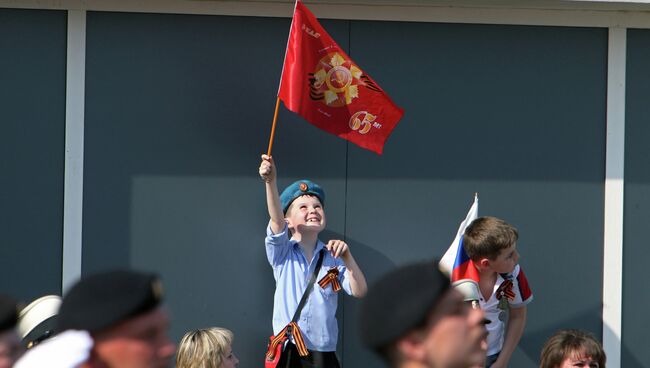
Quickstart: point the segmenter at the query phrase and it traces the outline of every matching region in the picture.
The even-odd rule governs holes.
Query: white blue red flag
[[[475,195],[474,201],[465,219],[460,225],[456,237],[440,261],[439,265],[442,271],[446,273],[454,284],[460,281],[469,281],[475,283],[478,288],[479,274],[474,264],[465,251],[463,244],[463,235],[468,225],[478,217],[478,196]]]

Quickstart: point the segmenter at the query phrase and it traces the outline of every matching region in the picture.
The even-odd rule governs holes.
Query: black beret
[[[16,301],[10,297],[5,295],[0,294],[0,332],[13,328],[16,326],[18,318],[18,306]]]
[[[99,273],[82,279],[64,296],[59,312],[57,331],[62,332],[70,329],[87,331],[91,333],[95,333],[153,309],[159,305],[162,299],[162,287],[158,277],[154,274],[123,270]]]
[[[367,347],[377,351],[386,347],[411,330],[425,323],[439,299],[450,287],[450,281],[438,268],[437,262],[424,262],[403,266],[393,270],[382,277],[370,287],[368,292],[361,305],[360,327],[362,341]]]

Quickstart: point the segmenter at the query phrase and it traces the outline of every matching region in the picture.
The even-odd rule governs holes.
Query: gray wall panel
[[[519,228],[521,262],[528,275],[536,300],[530,305],[526,331],[510,365],[516,367],[536,367],[542,343],[557,329],[568,327],[583,328],[601,334],[603,200],[607,35],[604,29],[403,23],[353,22],[350,45],[352,56],[407,112],[389,140],[383,158],[355,148],[350,148],[347,211],[347,235],[361,251],[361,262],[371,280],[396,264],[443,255],[470,206],[474,192],[480,192],[479,214],[502,217]],[[348,314],[346,309],[346,343],[357,342],[354,314]],[[346,366],[358,366],[373,359],[368,353],[346,354]],[[590,272],[576,274],[576,262]]]
[[[650,61],[650,30],[628,30],[628,55],[626,76],[626,128],[625,167],[625,191],[623,273],[623,324],[622,367],[646,367],[650,359],[646,338],[648,321],[645,311],[650,303],[650,292],[647,288],[646,261],[650,253],[648,249],[648,241],[645,235],[650,219],[650,171],[648,167],[650,128],[648,121],[650,110],[647,97],[650,93],[650,77],[647,72]]]
[[[65,107],[66,37],[66,13],[62,11],[45,11],[0,9],[0,158],[0,209],[0,292],[5,292],[25,301],[47,294],[61,292],[62,235]]]
[[[268,215],[265,208],[264,186],[257,173],[261,153],[266,151],[278,83],[290,19],[250,18],[109,13],[90,12],[88,16],[85,184],[84,201],[83,274],[113,267],[131,267],[154,270],[162,274],[167,287],[168,303],[173,315],[172,335],[177,338],[190,329],[216,325],[232,329],[237,334],[234,349],[244,367],[253,367],[261,362],[268,337],[271,333],[271,314],[274,285],[272,271],[266,260],[263,243]],[[343,238],[346,142],[323,133],[284,110],[280,115],[274,152],[283,186],[300,177],[308,177],[322,184],[328,192],[327,209],[330,236]],[[325,23],[340,38],[348,31],[347,22]]]
[[[534,367],[543,341],[559,327],[585,328],[601,335],[603,201],[607,33],[604,29],[548,27],[518,27],[413,23],[323,21],[325,27],[353,57],[407,112],[386,145],[384,156],[377,156],[320,131],[282,108],[274,151],[282,186],[302,176],[321,182],[327,191],[328,231],[322,239],[345,238],[371,281],[397,264],[442,254],[468,209],[475,190],[481,194],[480,214],[501,216],[520,228],[522,260],[537,299],[530,307],[529,325],[511,366]],[[235,350],[246,367],[259,363],[269,330],[274,282],[261,245],[267,219],[262,181],[256,176],[260,153],[265,151],[290,19],[274,19],[89,12],[88,19],[83,274],[112,267],[126,266],[156,270],[164,276],[174,320],[172,333],[176,338],[189,329],[213,325],[229,326],[236,334]],[[339,353],[345,367],[374,366],[378,361],[360,348],[356,330],[358,301],[345,297],[339,312],[343,329]],[[592,273],[574,274],[577,261]]]

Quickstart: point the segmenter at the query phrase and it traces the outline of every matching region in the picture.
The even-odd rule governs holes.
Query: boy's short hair
[[[510,247],[515,244],[518,239],[518,232],[516,228],[499,218],[486,216],[475,219],[466,229],[463,238],[463,247],[470,258],[475,261],[485,258],[493,260],[497,257],[502,250]]]
[[[541,353],[541,368],[552,368],[560,366],[565,359],[577,355],[583,358],[589,357],[597,362],[600,368],[605,368],[606,360],[606,355],[600,342],[590,333],[585,331],[574,329],[565,329],[557,332],[551,337],[546,342]]]
[[[302,179],[293,183],[284,189],[280,196],[281,206],[285,215],[289,207],[294,200],[304,195],[311,195],[317,197],[323,207],[325,204],[325,194],[322,188],[318,184],[306,179]]]

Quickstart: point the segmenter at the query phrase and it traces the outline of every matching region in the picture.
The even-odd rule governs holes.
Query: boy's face
[[[326,220],[324,210],[318,197],[310,195],[303,195],[294,200],[289,207],[285,217],[288,223],[288,227],[294,231],[302,232],[309,231],[321,232],[325,228]]]
[[[509,248],[502,249],[498,256],[493,260],[489,260],[491,268],[498,273],[509,273],[513,272],[515,267],[518,263],[519,258],[519,254],[516,249],[516,244],[512,244]]]

